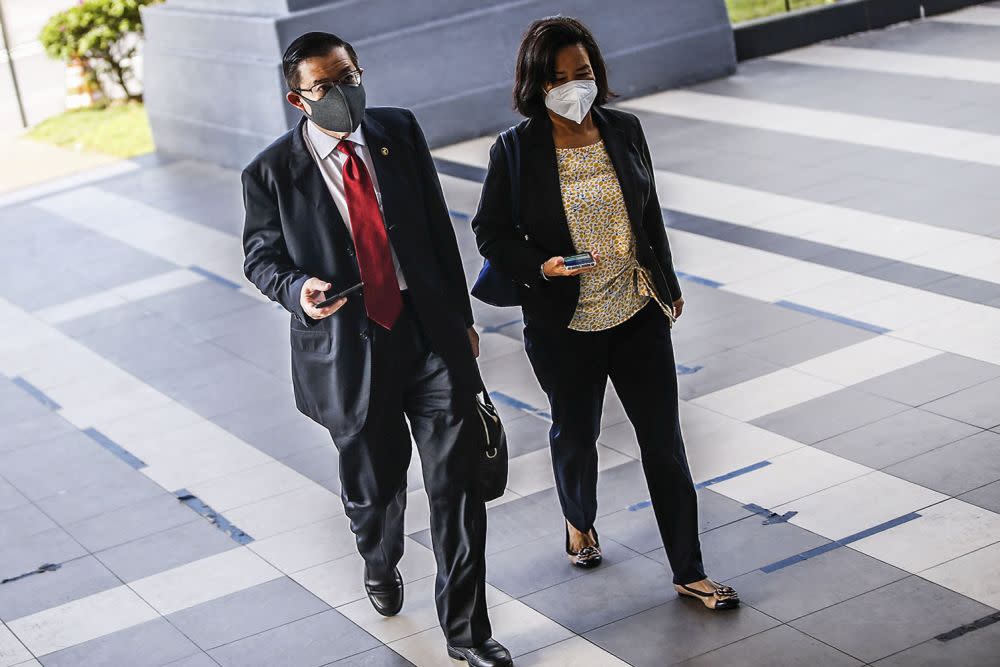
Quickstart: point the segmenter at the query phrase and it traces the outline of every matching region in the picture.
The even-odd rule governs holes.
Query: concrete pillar
[[[525,28],[535,18],[561,13],[578,17],[594,31],[607,61],[611,87],[624,98],[729,74],[735,69],[734,40],[723,0],[630,0],[625,3],[602,0],[263,0],[173,0],[144,10],[146,103],[158,149],[231,166],[240,166],[294,123],[300,113],[285,103],[280,61],[283,50],[297,35],[312,30],[331,31],[354,44],[364,69],[369,104],[410,107],[416,113],[432,146],[455,142],[507,127],[518,119],[511,107],[511,85],[516,47]]]

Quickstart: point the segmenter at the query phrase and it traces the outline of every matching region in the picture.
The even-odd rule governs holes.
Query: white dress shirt
[[[343,168],[348,156],[336,149],[341,140],[324,133],[309,119],[304,125],[303,135],[307,148],[319,167],[324,180],[352,238],[353,234],[343,178]],[[382,212],[381,193],[377,177],[371,157],[362,129],[355,131],[345,138],[354,144],[354,152],[360,156],[372,180],[380,210]],[[404,290],[407,286],[394,249],[390,241],[391,254],[400,290]]]

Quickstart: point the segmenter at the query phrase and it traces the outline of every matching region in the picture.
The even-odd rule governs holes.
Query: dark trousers
[[[485,599],[485,557],[486,509],[475,487],[478,448],[474,443],[475,396],[457,396],[442,358],[431,351],[407,300],[403,313],[391,331],[374,325],[372,394],[367,423],[359,434],[334,440],[338,451],[343,500],[360,553],[371,573],[384,576],[391,572],[403,555],[407,470],[411,455],[411,431],[419,452],[426,491],[430,501],[430,529],[437,566],[436,603],[440,622],[449,644],[465,647],[479,645],[492,635]]]
[[[558,330],[529,323],[524,332],[526,351],[538,380],[549,399],[553,421],[550,433],[550,445],[559,499],[567,521],[584,533],[593,527],[597,512],[598,439],[606,385],[609,377],[636,432],[643,467],[654,512],[676,584],[685,584],[705,578],[698,534],[697,496],[687,462],[679,421],[676,371],[667,317],[652,301],[637,314],[620,325],[604,331],[580,332],[567,329]]]

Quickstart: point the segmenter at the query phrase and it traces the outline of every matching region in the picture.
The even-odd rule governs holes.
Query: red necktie
[[[402,300],[388,239],[371,177],[363,161],[354,151],[352,142],[341,140],[336,148],[347,156],[343,169],[343,177],[352,233],[362,280],[364,284],[363,293],[368,318],[387,329],[391,329],[402,310]]]

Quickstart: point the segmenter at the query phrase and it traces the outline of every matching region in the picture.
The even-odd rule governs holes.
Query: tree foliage
[[[42,29],[39,39],[49,57],[69,62],[77,58],[85,61],[103,79],[119,86],[127,98],[139,98],[142,93],[135,91],[134,60],[143,32],[140,7],[156,4],[163,0],[80,0],[76,5],[54,15]],[[105,90],[106,97],[112,97],[110,90]]]

